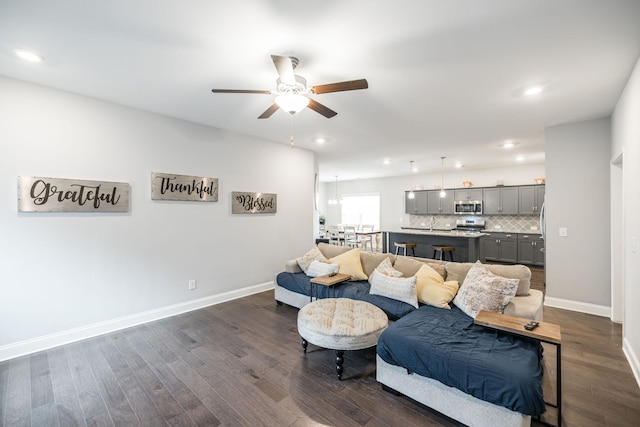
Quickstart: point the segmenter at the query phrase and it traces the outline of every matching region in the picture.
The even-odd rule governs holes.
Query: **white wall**
[[[609,185],[611,136],[610,117],[552,127],[545,130],[546,184],[546,216],[547,220],[546,253],[546,304],[559,307],[609,316],[611,304],[610,283],[610,189]],[[560,228],[567,228],[567,237],[560,237]]]
[[[381,197],[381,230],[393,230],[409,224],[409,215],[405,215],[404,198],[404,192],[410,189],[411,183],[409,176],[338,182],[338,195],[343,195],[363,193],[379,193]],[[468,170],[464,169],[444,172],[444,188],[462,188],[462,181],[471,181],[474,187],[488,187],[496,185],[496,181],[501,180],[507,185],[524,185],[535,184],[534,178],[545,176],[545,167],[543,163],[521,165],[503,168]],[[328,224],[337,224],[341,222],[340,205],[327,205],[325,201],[335,196],[335,181],[321,185],[321,198],[320,211],[325,214]],[[432,189],[440,188],[441,176],[439,170],[437,173],[423,174],[418,173],[412,177],[413,188]]]
[[[640,224],[637,219],[640,208],[640,120],[640,60],[639,60],[617,104],[612,117],[612,153],[614,158],[623,153],[622,177],[623,205],[623,213],[618,217],[625,218],[619,238],[624,262],[622,274],[624,287],[623,292],[624,309],[623,332],[623,348],[634,372],[637,381],[640,385],[640,312],[638,308],[640,301],[640,259],[636,241],[640,236]]]
[[[313,240],[313,186],[315,162],[312,152],[228,133],[219,130],[0,77],[0,229],[0,359],[128,325],[269,287],[285,261],[308,250]],[[17,179],[18,175],[128,182],[131,186],[131,209],[129,213],[18,213],[17,208]],[[219,203],[151,201],[150,196],[151,171],[219,178]],[[230,191],[264,191],[278,194],[278,212],[274,215],[231,215]],[[197,279],[197,290],[186,290],[189,279]]]

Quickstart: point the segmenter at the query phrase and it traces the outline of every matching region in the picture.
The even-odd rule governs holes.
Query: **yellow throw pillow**
[[[459,289],[459,285],[457,281],[449,281],[445,282],[441,275],[428,265],[424,264],[416,273],[416,282],[417,294],[419,302],[441,308],[450,309],[449,302],[451,302]]]
[[[360,258],[360,250],[356,248],[335,257],[329,259],[329,263],[334,264],[340,264],[339,273],[350,275],[352,280],[367,280],[368,276],[364,273]]]

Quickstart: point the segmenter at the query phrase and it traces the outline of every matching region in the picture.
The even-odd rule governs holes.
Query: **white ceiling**
[[[636,0],[326,0],[115,0],[105,1],[61,0],[0,0],[0,75],[7,76],[289,145],[292,128],[296,146],[316,151],[323,181],[391,176],[408,174],[410,159],[421,172],[440,171],[440,156],[446,156],[445,171],[458,161],[468,169],[514,165],[516,155],[524,155],[524,164],[544,162],[544,127],[610,115],[640,53],[640,1]],[[312,96],[339,114],[330,120],[308,109],[292,117],[281,110],[265,121],[256,119],[273,101],[273,95],[213,94],[211,88],[274,90],[277,76],[270,54],[295,56],[302,62],[296,72],[313,85],[367,78],[369,89]],[[29,47],[45,56],[41,64],[26,63],[13,55],[13,47]],[[522,88],[536,84],[546,89],[537,97],[522,97]],[[511,151],[497,147],[508,139],[519,143]],[[328,142],[319,146],[313,139],[323,136]]]

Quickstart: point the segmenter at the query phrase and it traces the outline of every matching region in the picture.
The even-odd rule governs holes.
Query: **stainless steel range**
[[[456,224],[455,231],[481,232],[485,227],[485,220],[477,219],[456,219]]]

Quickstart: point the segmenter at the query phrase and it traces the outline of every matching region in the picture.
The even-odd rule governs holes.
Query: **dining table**
[[[378,231],[369,230],[371,231],[360,231],[356,230],[355,234],[357,235],[355,236],[372,236],[372,252],[380,252],[382,248],[381,243],[381,239],[382,231],[378,230]],[[373,245],[374,241],[376,245]],[[374,240],[373,236],[375,236]]]

